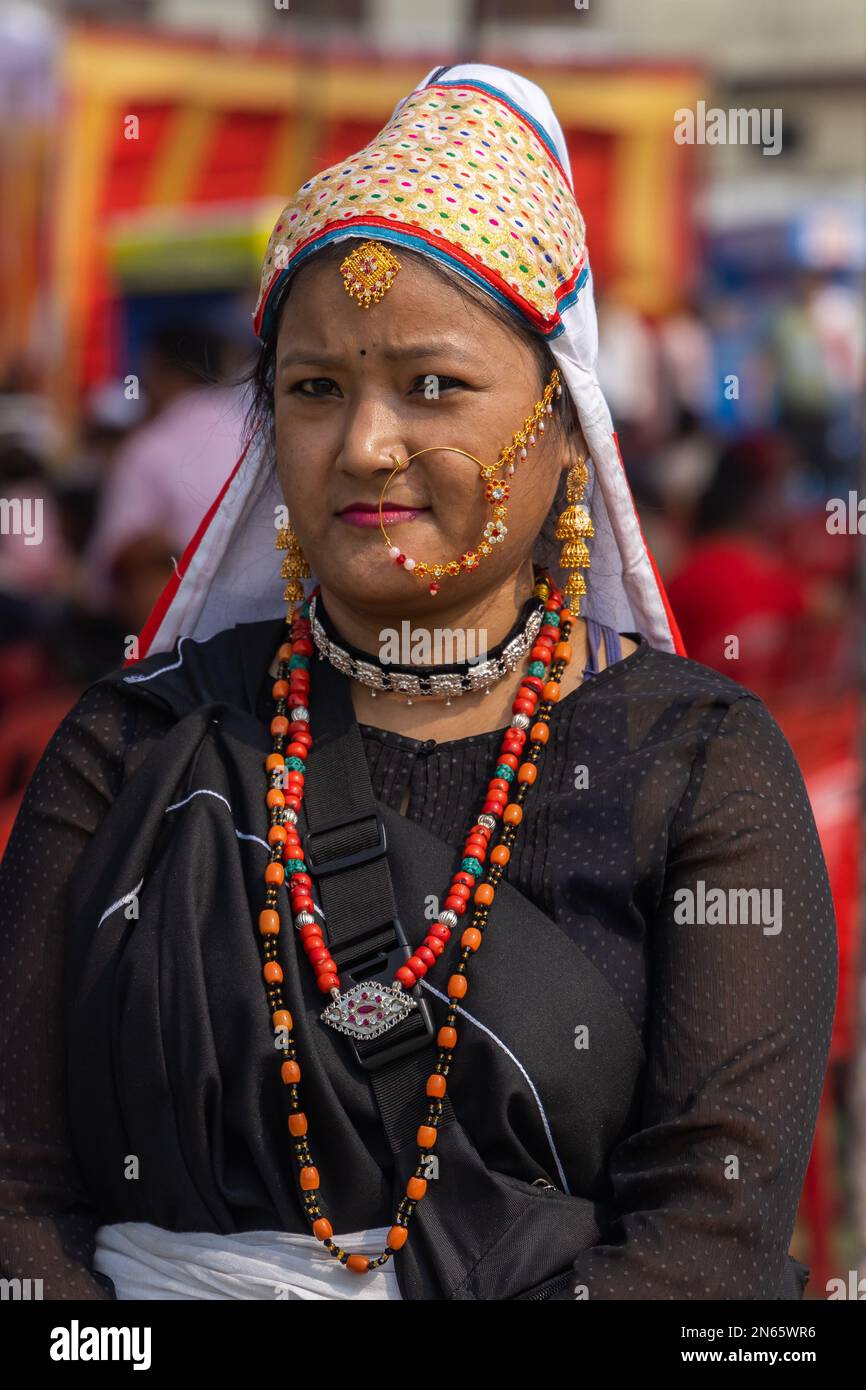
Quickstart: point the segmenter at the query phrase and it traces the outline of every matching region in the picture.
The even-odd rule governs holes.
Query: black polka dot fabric
[[[829,1045],[838,982],[835,921],[827,872],[803,780],[791,749],[763,702],[734,681],[690,660],[654,650],[642,637],[638,649],[586,679],[553,710],[550,738],[508,869],[508,879],[570,936],[610,983],[644,1040],[647,1062],[640,1128],[616,1145],[609,1159],[614,1236],[577,1257],[575,1278],[591,1298],[655,1299],[772,1298],[791,1235],[811,1147]],[[69,1141],[61,1021],[65,884],[83,847],[123,785],[170,726],[170,713],[128,703],[118,686],[93,685],[55,732],[26,794],[0,870],[0,1270],[4,1278],[42,1278],[45,1299],[102,1299],[112,1290],[90,1267],[100,1213],[91,1205]],[[459,850],[498,749],[501,731],[436,744],[360,725],[375,794],[397,810],[408,792],[407,816]],[[258,703],[262,719],[271,718],[266,672]]]

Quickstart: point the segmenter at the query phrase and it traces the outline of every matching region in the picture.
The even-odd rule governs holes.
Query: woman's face
[[[374,511],[371,525],[355,524],[341,512],[357,503],[377,509],[380,491],[398,459],[431,446],[455,446],[492,465],[541,397],[536,358],[517,336],[426,268],[406,259],[389,292],[375,305],[364,310],[344,289],[338,265],[313,259],[296,276],[281,312],[277,344],[274,401],[278,477],[294,531],[326,597],[332,591],[348,606],[418,614],[430,612],[462,594],[470,600],[497,588],[526,562],[553,499],[561,469],[573,460],[562,433],[551,423],[510,478],[506,536],[472,571],[441,579],[439,597],[390,558]],[[419,562],[442,563],[478,546],[492,513],[477,463],[439,447],[393,477],[383,503],[383,520],[392,543]],[[388,517],[389,506],[418,509],[413,519]]]

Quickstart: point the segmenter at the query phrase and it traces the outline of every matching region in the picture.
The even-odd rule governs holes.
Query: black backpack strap
[[[434,1182],[412,1213],[410,1238],[394,1260],[402,1298],[472,1300],[513,1298],[568,1268],[576,1253],[600,1239],[599,1208],[592,1200],[560,1194],[546,1201],[537,1188],[488,1169],[445,1095],[434,1153],[449,1182]],[[311,745],[299,826],[305,853],[320,894],[330,950],[343,978],[373,969],[375,977],[390,982],[397,961],[411,954],[399,921],[387,852],[385,820],[402,857],[427,843],[438,871],[445,872],[451,854],[387,806],[379,815],[346,677],[326,662],[314,662],[311,671]],[[417,1128],[423,1120],[424,1083],[439,1058],[429,1008],[417,984],[411,992],[420,1007],[388,1032],[356,1048],[356,1055],[367,1071],[394,1160],[395,1206],[418,1165]],[[498,919],[521,933],[528,919],[550,924],[523,896],[503,883],[498,890]],[[400,858],[394,867],[404,890],[423,876],[425,865]],[[595,987],[596,971],[586,962],[590,991]]]
[[[377,809],[364,749],[351,701],[349,680],[327,662],[315,662],[312,672],[311,727],[313,743],[308,760],[302,813],[303,821],[302,842],[309,873],[315,878],[323,912],[328,946],[346,988],[364,979],[390,984],[395,970],[412,952],[398,916],[387,856],[386,830]],[[419,1101],[426,1076],[433,1070],[438,1055],[433,1017],[418,984],[408,993],[418,1006],[386,1033],[368,1040],[344,1039],[368,1073],[392,1151],[396,1153],[413,1138],[420,1122]],[[453,1122],[453,1112],[446,1096],[439,1128]]]

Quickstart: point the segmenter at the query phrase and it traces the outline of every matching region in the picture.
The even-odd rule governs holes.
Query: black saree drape
[[[282,634],[279,621],[242,626],[111,675],[139,700],[170,710],[174,721],[122,788],[80,857],[70,882],[64,993],[71,1131],[82,1174],[104,1222],[145,1221],[177,1231],[307,1230],[287,1131],[285,1097],[263,989],[257,927],[267,859],[264,760],[272,744],[266,727],[254,714],[258,687]],[[523,894],[503,880],[472,976],[448,1091],[453,1117],[437,1143],[439,1174],[413,1215],[411,1239],[394,1261],[402,1295],[411,1299],[572,1298],[571,1264],[581,1251],[610,1238],[608,1155],[639,1124],[644,1045],[627,1010],[586,954]],[[389,1223],[418,1155],[414,1138],[392,1155],[369,1081],[346,1039],[320,1023],[322,999],[295,941],[287,897],[281,908],[280,956],[302,1064],[302,1095],[325,1206],[336,1233]],[[396,901],[411,944],[424,936],[427,894],[442,891],[454,867],[454,848],[379,801]],[[313,662],[312,709],[333,720],[350,717],[348,683],[328,666]],[[460,944],[457,931],[423,991],[438,1026],[446,1012],[445,984]],[[801,1297],[806,1268],[787,1258],[778,1297]],[[425,1114],[423,1079],[434,1066],[437,1049],[417,1055],[417,1124]],[[574,1045],[578,1029],[585,1028],[589,1046]],[[317,776],[314,742],[307,778]]]
[[[75,1147],[106,1221],[139,1220],[179,1230],[308,1229],[298,1202],[283,1090],[261,978],[257,928],[266,859],[263,759],[271,747],[266,727],[229,698],[189,706],[192,671],[172,682],[172,670],[137,685],[143,699],[176,700],[177,721],[125,787],[78,863],[71,886],[66,985],[70,1102]],[[633,1121],[643,1050],[634,1026],[608,984],[580,950],[520,893],[501,884],[494,922],[477,963],[466,1011],[480,1026],[463,1025],[448,1094],[457,1120],[443,1129],[437,1151],[441,1171],[413,1216],[412,1237],[395,1261],[401,1290],[409,1298],[510,1298],[568,1267],[569,1255],[600,1237],[605,1195],[604,1155]],[[387,1146],[370,1083],[347,1042],[318,1019],[323,1005],[305,958],[296,951],[288,901],[281,905],[285,997],[295,1019],[303,1074],[302,1091],[327,1210],[337,1232],[388,1223],[418,1156],[412,1139],[395,1161]],[[453,871],[453,849],[378,802],[386,826],[395,896],[411,939],[426,931],[425,897]],[[455,932],[425,993],[438,1027],[448,1008],[442,989],[460,949]],[[339,687],[349,709],[347,682],[330,667],[315,664],[313,709]],[[417,1123],[425,1113],[423,1081],[438,1055],[433,1042],[418,1059]],[[577,1026],[586,1026],[592,1046],[574,1047]],[[524,970],[528,940],[539,969]],[[530,1078],[545,1075],[543,1104]],[[575,1096],[580,1096],[581,1125],[574,1125]],[[316,776],[315,743],[307,777]],[[197,648],[183,654],[194,669]],[[535,1186],[540,1176],[558,1191]]]

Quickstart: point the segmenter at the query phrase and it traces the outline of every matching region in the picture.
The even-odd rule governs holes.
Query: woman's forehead
[[[511,349],[518,355],[522,347],[520,335],[465,292],[416,258],[405,257],[389,291],[376,303],[364,308],[346,291],[337,258],[312,258],[294,277],[279,313],[278,348],[288,347],[290,338],[299,344],[338,349],[346,342],[357,343],[388,358],[429,355],[433,352],[447,352],[477,362],[479,355],[501,354]]]

